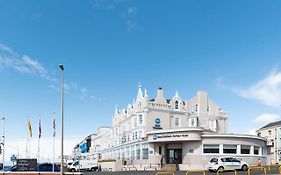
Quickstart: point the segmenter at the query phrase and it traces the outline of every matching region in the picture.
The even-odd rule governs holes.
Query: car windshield
[[[212,163],[217,163],[218,161],[218,159],[216,158],[214,158],[209,161]]]

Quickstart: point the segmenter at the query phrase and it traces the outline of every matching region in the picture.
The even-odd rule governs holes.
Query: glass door
[[[181,164],[182,162],[182,149],[168,149],[168,153],[167,157],[168,155],[167,162],[169,164]]]

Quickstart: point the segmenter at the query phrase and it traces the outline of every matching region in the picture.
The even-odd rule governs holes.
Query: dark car
[[[41,163],[43,164],[39,164],[38,169],[38,171],[42,171],[51,172],[53,171],[53,164],[49,163]],[[60,171],[60,167],[58,165],[54,165],[54,170],[55,172],[59,172]]]
[[[12,171],[17,171],[17,167],[18,166],[14,165],[10,167],[3,171],[9,172]]]

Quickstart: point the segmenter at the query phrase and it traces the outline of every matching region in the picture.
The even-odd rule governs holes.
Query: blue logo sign
[[[153,129],[162,129],[161,124],[160,126],[161,122],[160,118],[156,118],[155,121],[155,127],[154,125]]]
[[[161,121],[160,118],[156,118],[155,120],[155,124],[160,125]]]
[[[157,138],[157,135],[153,135],[153,140],[157,140],[158,136]]]

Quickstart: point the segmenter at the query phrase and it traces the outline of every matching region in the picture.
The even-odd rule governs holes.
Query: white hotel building
[[[99,153],[102,160],[117,159],[122,160],[128,165],[134,165],[137,167],[142,167],[149,164],[159,165],[162,161],[164,165],[172,164],[176,164],[179,170],[196,169],[206,169],[207,165],[211,158],[223,156],[232,156],[237,157],[246,161],[250,164],[255,164],[260,160],[265,164],[267,155],[266,150],[266,142],[264,138],[252,135],[230,134],[227,133],[228,120],[227,113],[211,100],[206,92],[199,91],[195,96],[185,101],[176,93],[172,99],[166,99],[162,88],[157,89],[157,95],[155,99],[150,99],[145,89],[144,95],[139,85],[137,96],[134,103],[128,105],[126,109],[116,110],[112,120],[112,127],[103,127],[98,129],[96,136],[92,141],[90,150],[94,153]]]

